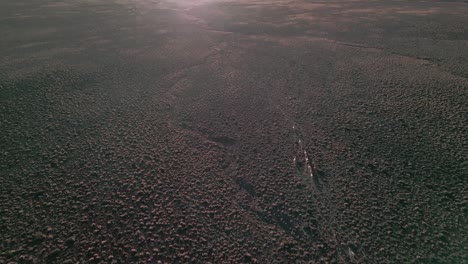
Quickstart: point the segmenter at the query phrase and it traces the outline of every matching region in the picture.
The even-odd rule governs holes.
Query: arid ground
[[[189,0],[1,0],[0,5],[0,263],[413,263],[467,263],[468,247],[468,7],[467,1],[439,1]]]

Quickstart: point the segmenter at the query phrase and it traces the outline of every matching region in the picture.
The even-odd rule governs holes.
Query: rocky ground
[[[0,9],[0,263],[466,263],[468,250],[467,205],[468,36],[467,25],[468,4],[462,1],[402,1],[170,0],[103,0],[25,1],[3,0]]]

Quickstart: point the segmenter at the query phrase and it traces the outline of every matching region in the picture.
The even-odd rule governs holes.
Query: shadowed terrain
[[[169,0],[36,0],[2,0],[0,10],[0,263],[465,263],[467,258],[468,84],[468,4],[462,1],[403,1]]]

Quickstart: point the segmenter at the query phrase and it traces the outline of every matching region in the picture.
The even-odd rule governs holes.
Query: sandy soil
[[[2,1],[0,10],[0,263],[466,263],[467,255],[468,59],[467,3],[460,1],[342,1],[126,0]]]

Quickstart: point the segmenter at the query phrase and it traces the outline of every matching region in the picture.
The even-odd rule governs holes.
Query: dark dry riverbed
[[[2,0],[0,10],[0,263],[267,263],[465,263],[467,256],[467,200],[468,40],[467,23],[468,5],[462,1],[257,1],[209,0],[196,1],[98,0],[33,1]]]

